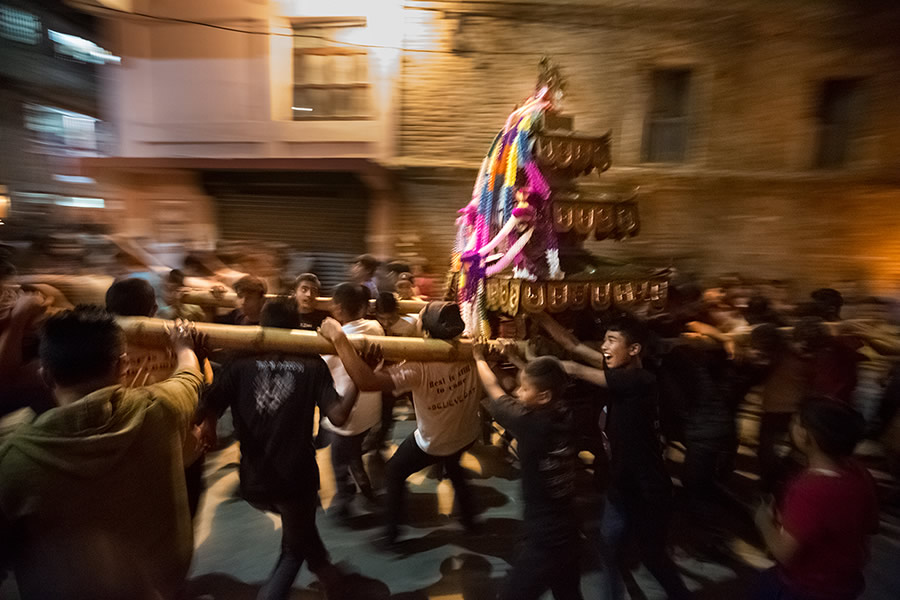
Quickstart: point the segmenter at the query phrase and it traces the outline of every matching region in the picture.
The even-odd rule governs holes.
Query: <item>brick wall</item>
[[[896,109],[895,90],[900,88],[900,46],[892,33],[900,29],[900,12],[893,8],[866,14],[848,4],[797,1],[782,3],[697,0],[679,3],[644,0],[637,6],[607,1],[572,3],[471,3],[407,1],[405,46],[424,51],[405,53],[399,85],[398,136],[400,195],[397,235],[420,237],[423,254],[443,268],[453,240],[455,211],[468,201],[477,165],[509,111],[531,92],[541,54],[552,55],[570,80],[564,107],[581,131],[613,131],[613,170],[585,181],[626,188],[639,184],[643,230],[636,240],[593,244],[590,249],[615,258],[683,267],[707,275],[740,272],[749,275],[797,280],[800,287],[861,281],[865,290],[900,294],[900,113]],[[652,69],[671,66],[692,68],[691,131],[687,162],[676,167],[640,164],[640,148]],[[810,170],[815,152],[817,92],[824,78],[864,77],[865,106],[847,168],[836,173]]]

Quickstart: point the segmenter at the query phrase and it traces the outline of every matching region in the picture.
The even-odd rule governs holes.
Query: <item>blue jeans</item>
[[[670,497],[645,498],[638,494],[614,494],[606,499],[600,527],[599,553],[603,562],[603,570],[601,574],[601,585],[604,600],[625,600],[625,587],[620,568],[621,556],[627,534],[632,534],[636,536],[640,551],[641,560],[663,588],[670,599],[681,600],[692,597],[679,575],[676,566],[667,551],[666,542],[670,504]]]

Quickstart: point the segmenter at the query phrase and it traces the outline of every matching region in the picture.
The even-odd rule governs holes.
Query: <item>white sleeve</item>
[[[411,391],[416,388],[422,386],[424,381],[424,364],[420,362],[408,362],[408,361],[389,367],[387,371],[393,382],[396,393],[402,393]]]

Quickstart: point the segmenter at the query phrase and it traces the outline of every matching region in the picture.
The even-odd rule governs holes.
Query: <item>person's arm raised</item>
[[[841,322],[838,331],[840,334],[854,336],[860,338],[867,343],[878,353],[883,356],[900,356],[900,340],[882,331],[877,327],[869,323],[858,321],[848,321]]]
[[[567,330],[548,314],[544,312],[539,312],[531,315],[532,320],[540,326],[555,342],[559,344],[568,352],[580,359],[597,367],[602,367],[604,358],[602,353],[580,342],[572,333]]]
[[[524,370],[527,366],[528,360],[521,355],[517,342],[513,340],[503,340],[502,345],[503,353],[507,360],[519,370]]]
[[[723,332],[714,326],[700,321],[692,321],[687,324],[687,328],[693,332],[707,337],[719,343],[724,347],[729,359],[734,359],[736,355],[736,344],[734,338]]]
[[[472,349],[473,357],[476,363],[478,373],[485,391],[490,399],[495,401],[507,395],[490,366],[485,359],[486,344],[481,340],[473,344]]]
[[[195,352],[195,342],[200,341],[200,337],[197,333],[192,323],[178,318],[175,322],[175,328],[170,331],[170,336],[171,346],[176,358],[176,364],[175,371],[185,370],[189,369],[202,374],[199,361]]]
[[[608,387],[608,381],[606,375],[605,370],[589,366],[584,365],[574,361],[562,361],[562,364],[567,374],[574,377],[602,387]]]
[[[336,352],[348,374],[360,391],[384,391],[389,392],[394,390],[394,384],[389,374],[383,371],[374,371],[356,351],[352,345],[338,322],[330,317],[324,320],[319,329],[320,335],[333,344]]]

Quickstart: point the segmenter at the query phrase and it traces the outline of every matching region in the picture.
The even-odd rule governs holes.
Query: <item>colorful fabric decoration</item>
[[[553,224],[550,187],[535,161],[533,150],[537,128],[545,111],[551,108],[550,89],[544,86],[509,116],[502,131],[496,136],[480,168],[469,204],[459,211],[458,230],[452,260],[452,269],[459,274],[458,299],[469,336],[490,336],[484,292],[486,277],[499,273],[512,265],[514,277],[532,280],[562,278],[558,257],[558,244]],[[495,262],[487,265],[486,258],[499,246],[503,255]]]

